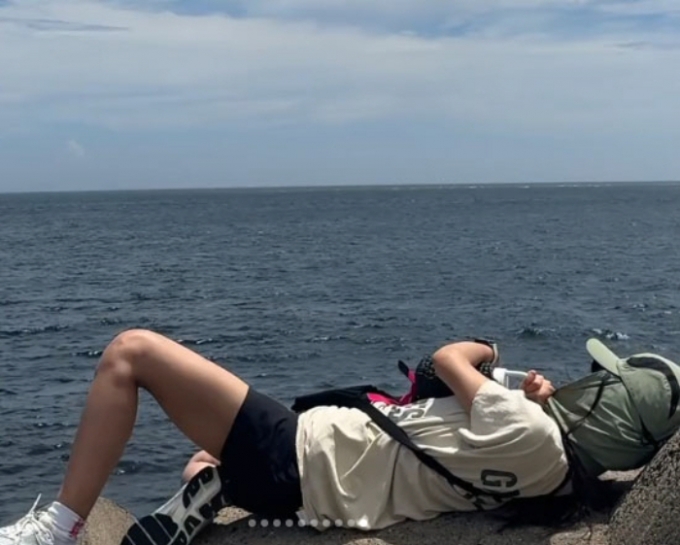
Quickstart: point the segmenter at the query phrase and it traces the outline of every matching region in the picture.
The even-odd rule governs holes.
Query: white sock
[[[54,534],[55,540],[55,545],[70,545],[75,544],[79,534],[84,525],[84,521],[80,516],[64,505],[55,501],[48,508],[45,512],[45,515],[48,519]]]

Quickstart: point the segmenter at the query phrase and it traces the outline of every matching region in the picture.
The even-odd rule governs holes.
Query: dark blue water
[[[577,376],[588,368],[583,342],[592,334],[605,338],[621,353],[645,348],[680,357],[680,185],[643,184],[565,187],[547,186],[193,191],[20,195],[0,195],[0,521],[24,512],[40,491],[50,500],[57,492],[88,387],[102,349],[117,332],[132,327],[150,328],[171,336],[239,374],[260,389],[287,402],[297,394],[324,387],[368,381],[399,391],[406,387],[394,365],[399,358],[414,361],[444,341],[472,335],[492,336],[499,340],[506,365],[519,368],[536,367],[560,382]],[[177,488],[181,469],[192,449],[147,396],[143,398],[136,433],[105,493],[139,514],[151,509]]]

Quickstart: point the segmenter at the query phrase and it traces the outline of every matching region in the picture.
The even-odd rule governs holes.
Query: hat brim
[[[617,364],[622,360],[598,339],[592,338],[586,342],[586,349],[594,360],[605,369],[615,375],[620,377],[620,372]]]

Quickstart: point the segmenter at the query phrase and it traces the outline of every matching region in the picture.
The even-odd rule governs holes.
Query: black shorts
[[[250,388],[222,450],[221,459],[225,490],[229,498],[235,505],[255,514],[280,518],[294,518],[295,512],[302,508],[302,499],[296,451],[296,438],[298,415],[274,400]]]

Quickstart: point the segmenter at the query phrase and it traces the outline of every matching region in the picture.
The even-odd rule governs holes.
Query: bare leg
[[[196,474],[206,467],[211,466],[216,466],[220,465],[220,461],[216,458],[204,451],[200,451],[194,454],[187,464],[182,474],[182,481],[186,483],[190,481]]]
[[[58,500],[82,517],[87,517],[113,469],[122,456],[125,446],[131,435],[136,417],[139,387],[150,392],[170,418],[187,437],[215,458],[219,457],[223,446],[248,390],[248,386],[233,374],[184,347],[160,335],[148,331],[132,330],[120,334],[104,351],[93,383],[91,387],[73,447],[66,475]]]

